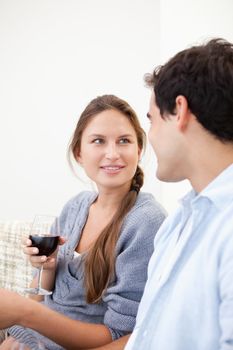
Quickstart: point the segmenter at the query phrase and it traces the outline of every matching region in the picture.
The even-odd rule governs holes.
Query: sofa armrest
[[[32,279],[32,268],[25,256],[22,250],[22,237],[28,235],[31,224],[30,222],[24,222],[15,221],[11,222],[0,222],[0,287],[9,289],[17,292],[21,294],[25,294],[24,289],[29,286]]]

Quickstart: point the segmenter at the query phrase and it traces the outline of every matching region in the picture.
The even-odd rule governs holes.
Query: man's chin
[[[170,174],[172,173],[167,174],[159,171],[157,169],[156,175],[157,179],[163,182],[173,183],[182,181],[186,179],[187,178],[179,176],[175,175]]]

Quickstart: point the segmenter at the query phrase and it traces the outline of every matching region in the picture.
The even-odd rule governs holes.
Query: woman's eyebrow
[[[88,137],[93,138],[98,138],[96,137],[103,138],[107,137],[101,134],[91,134],[89,135],[88,136]],[[129,137],[133,137],[133,135],[131,134],[121,134],[123,135],[119,135],[118,138],[122,138],[126,137],[124,138]]]
[[[123,138],[132,137],[134,136],[131,134],[122,134],[124,135],[120,135],[119,138]]]
[[[99,134],[91,134],[87,136],[91,138],[96,137],[96,138],[99,137],[103,138],[106,136]]]

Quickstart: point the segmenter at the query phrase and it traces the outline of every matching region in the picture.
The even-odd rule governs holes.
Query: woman
[[[13,293],[1,291],[0,299],[5,298],[4,305],[1,305],[0,327],[7,327],[16,324],[24,327],[14,326],[9,331],[11,335],[27,343],[31,335],[42,338],[38,332],[44,335],[43,340],[47,349],[82,349],[100,346],[131,332],[134,326],[138,307],[147,277],[147,264],[152,253],[154,236],[165,217],[164,211],[151,194],[140,192],[143,181],[143,172],[138,164],[143,150],[145,135],[133,110],[126,102],[112,95],[104,95],[91,101],[81,115],[70,145],[70,151],[75,160],[80,164],[89,178],[96,183],[97,192],[82,192],[68,202],[60,215],[61,233],[69,239],[51,258],[35,256],[34,248],[26,247],[24,251],[28,254],[34,267],[44,262],[43,287],[47,289],[54,289],[52,296],[48,296],[40,303],[20,297]],[[61,238],[61,244],[65,242]],[[24,329],[28,327],[34,330]]]

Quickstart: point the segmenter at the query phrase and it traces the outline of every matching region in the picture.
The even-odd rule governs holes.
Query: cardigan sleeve
[[[117,254],[115,268],[115,280],[107,289],[103,299],[107,306],[107,310],[104,317],[104,323],[109,329],[114,340],[128,333],[132,332],[135,324],[137,311],[144,289],[147,278],[147,268],[149,260],[153,252],[153,243],[155,235],[166,216],[161,207],[154,201],[148,201],[128,214],[123,225],[121,234],[116,248]]]

